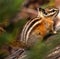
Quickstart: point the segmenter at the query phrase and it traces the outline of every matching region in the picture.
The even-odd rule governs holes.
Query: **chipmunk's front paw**
[[[58,32],[56,31],[52,32],[55,34]]]

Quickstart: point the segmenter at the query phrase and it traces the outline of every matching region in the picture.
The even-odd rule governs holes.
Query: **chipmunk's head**
[[[59,10],[58,9],[54,7],[55,8],[48,8],[44,9],[40,8],[38,10],[38,15],[40,18],[42,14],[42,17],[52,17],[53,18],[57,16],[59,12]]]
[[[46,7],[45,12],[48,14],[44,16],[50,17],[50,16],[54,18],[55,17],[58,15],[59,11],[59,9],[55,7],[50,7],[52,8],[47,8]]]

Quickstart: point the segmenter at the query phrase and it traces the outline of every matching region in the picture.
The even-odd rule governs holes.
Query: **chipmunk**
[[[58,9],[56,8],[49,9],[48,12],[45,12],[45,10],[40,8],[39,10],[38,8],[38,15],[35,19],[31,20],[28,21],[25,25],[23,29],[21,34],[21,38],[20,41],[22,41],[27,44],[28,44],[28,42],[31,37],[32,36],[36,34],[38,37],[38,35],[43,37],[48,33],[51,31],[53,31],[51,32],[55,34],[56,32],[54,29],[53,24],[54,26],[54,19],[57,15],[58,13]]]

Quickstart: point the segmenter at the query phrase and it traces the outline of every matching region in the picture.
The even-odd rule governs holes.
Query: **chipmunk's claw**
[[[55,34],[58,32],[56,31],[52,32]]]

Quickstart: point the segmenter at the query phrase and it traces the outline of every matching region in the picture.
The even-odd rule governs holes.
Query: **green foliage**
[[[0,0],[0,23],[3,24],[1,23],[5,22],[6,19],[9,20],[13,17],[14,17],[17,12],[20,11],[21,7],[22,4],[24,0]],[[19,26],[18,23],[14,26],[14,24],[13,24],[9,26],[8,25],[9,25],[8,23],[6,28],[5,27],[6,32],[3,32],[0,37],[0,48],[5,44],[6,44],[10,45],[10,41],[11,42],[16,39],[16,37],[19,31],[19,28],[23,26]],[[6,56],[3,55],[7,54],[0,51],[0,59],[4,59],[2,58]],[[23,25],[23,23],[25,22],[21,21]],[[5,25],[6,24],[4,24],[4,25]]]
[[[0,0],[0,23],[3,23],[7,19],[7,20],[10,20],[12,16],[13,17],[17,13],[17,11],[20,11],[21,5],[23,3],[24,0]],[[6,28],[6,32],[4,32],[1,34],[1,36],[0,36],[0,49],[2,47],[2,45],[4,45],[5,43],[9,45],[11,41],[13,41],[16,37],[17,36],[18,29],[20,29],[17,26],[14,26],[14,25],[13,26],[12,25],[11,26],[9,26]],[[5,53],[3,53],[4,55]],[[0,53],[0,54],[3,55]],[[12,30],[14,30],[12,31]],[[8,31],[9,31],[9,32]],[[1,51],[0,51],[1,52]],[[1,57],[1,56],[0,57]]]
[[[60,39],[59,35],[60,37],[60,33],[59,31],[56,35],[50,36],[47,40],[47,41],[38,42],[29,50],[28,54],[27,59],[45,59],[46,57],[52,50],[53,49],[57,46],[60,45]]]
[[[5,32],[0,36],[0,47],[4,44],[8,43],[14,38],[13,35]]]
[[[13,16],[18,10],[19,8],[20,10],[21,4],[23,1],[24,0],[0,0],[0,22],[4,20],[5,18],[9,18]]]
[[[0,53],[0,59],[4,59],[6,56],[6,54],[5,56],[3,52],[1,55]]]

